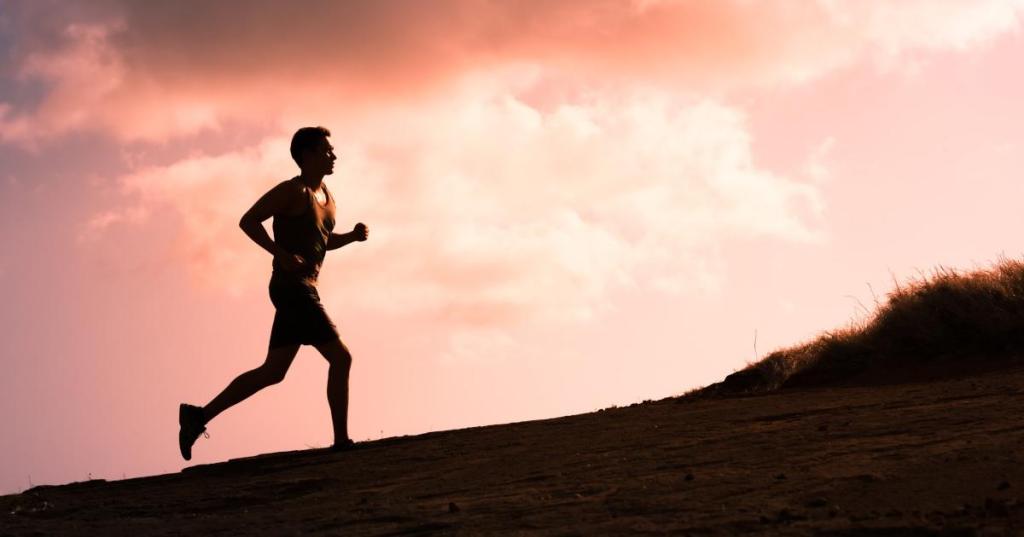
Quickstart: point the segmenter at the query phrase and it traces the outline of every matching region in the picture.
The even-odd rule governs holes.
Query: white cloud
[[[926,62],[925,53],[947,51],[965,51],[985,44],[1002,35],[1019,31],[1021,13],[1024,12],[1024,0],[903,0],[888,2],[865,2],[853,0],[819,0],[836,24],[838,31],[849,30],[859,34],[864,44],[862,51],[885,71],[902,71],[912,75],[921,70]]]
[[[721,284],[718,243],[735,238],[759,237],[802,242],[825,240],[815,226],[825,207],[816,187],[755,167],[743,113],[718,103],[655,90],[621,93],[594,93],[579,102],[564,103],[543,113],[514,98],[518,87],[469,83],[449,97],[376,115],[373,122],[328,123],[340,156],[335,175],[325,180],[338,201],[338,232],[347,231],[358,220],[370,225],[372,239],[328,254],[320,284],[325,294],[335,293],[357,307],[489,330],[512,327],[520,323],[583,322],[603,312],[615,287],[639,286],[680,293],[716,293]],[[203,284],[237,293],[265,284],[270,257],[238,230],[237,219],[267,188],[293,174],[285,135],[244,151],[185,159],[170,166],[143,170],[123,178],[126,191],[138,196],[142,206],[165,205],[178,213],[183,223],[179,253]],[[117,218],[100,212],[96,222],[113,223]],[[459,344],[471,345],[476,335]]]
[[[439,357],[439,365],[454,367],[460,367],[468,365],[490,364],[506,361],[515,357],[521,352],[521,348],[507,332],[499,329],[491,328],[487,329],[455,330],[447,336],[448,342],[447,349]]]
[[[964,50],[990,40],[1007,32],[1018,30],[1020,13],[1024,8],[1024,2],[1017,0],[902,0],[897,2],[866,2],[848,1],[839,7],[837,2],[827,2],[833,5],[833,12],[842,12],[844,18],[856,20],[863,25],[866,36],[884,55],[893,55],[910,49],[941,50],[947,49]]]
[[[131,200],[127,209],[100,211],[90,222],[90,237],[107,226],[123,220],[138,222],[160,209],[169,209],[178,213],[183,227],[178,240],[172,247],[199,283],[208,288],[225,291],[234,296],[250,291],[256,282],[265,280],[271,265],[270,255],[246,237],[238,225],[241,216],[262,194],[276,183],[289,177],[287,170],[293,166],[288,150],[288,139],[268,139],[259,146],[216,156],[198,156],[187,158],[165,167],[148,167],[120,178],[122,190]]]
[[[828,159],[835,145],[835,139],[830,136],[822,140],[811,152],[805,160],[803,171],[806,176],[812,181],[817,184],[822,184],[827,182],[831,177],[828,164]]]
[[[138,206],[121,209],[116,209],[104,210],[96,214],[89,218],[85,225],[78,233],[76,239],[79,244],[87,243],[101,238],[105,229],[118,222],[138,223],[144,220],[148,217],[148,209],[142,206]]]

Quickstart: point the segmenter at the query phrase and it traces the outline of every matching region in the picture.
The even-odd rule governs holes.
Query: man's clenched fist
[[[362,223],[357,223],[354,227],[352,232],[354,237],[357,241],[363,241],[367,240],[368,236],[368,229],[366,225]]]

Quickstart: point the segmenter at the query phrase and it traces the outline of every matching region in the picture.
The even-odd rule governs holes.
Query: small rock
[[[776,480],[783,480],[787,479],[786,475],[784,473],[780,473],[774,476]]]
[[[828,430],[828,424],[822,424],[816,429],[820,432],[824,432]]]
[[[691,473],[687,473],[684,478],[685,481],[690,481],[694,480],[694,475]]]
[[[1009,489],[1011,486],[1009,482],[1005,480],[998,484],[997,489],[998,490],[1002,491],[1003,490]]]
[[[454,502],[450,502],[448,506],[448,509],[450,513],[456,513],[461,511],[461,509]]]

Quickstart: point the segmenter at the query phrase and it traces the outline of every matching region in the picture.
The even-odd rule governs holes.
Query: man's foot
[[[179,406],[179,423],[180,427],[179,436],[179,447],[182,455],[185,460],[190,460],[192,446],[200,434],[204,434],[208,437],[205,426],[205,416],[201,407],[185,404],[184,403]]]
[[[329,451],[333,452],[337,452],[350,450],[355,448],[355,444],[353,440],[349,439],[346,439],[340,442],[337,442],[330,447]]]

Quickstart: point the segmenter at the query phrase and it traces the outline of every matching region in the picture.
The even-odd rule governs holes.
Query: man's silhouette
[[[320,302],[317,290],[317,279],[326,251],[367,239],[369,229],[360,222],[348,233],[332,234],[335,223],[335,201],[323,182],[324,176],[332,174],[336,157],[327,138],[331,133],[324,127],[305,127],[297,131],[292,138],[290,152],[301,171],[300,175],[281,182],[261,197],[241,218],[240,227],[255,242],[273,255],[269,294],[276,310],[266,360],[260,367],[241,374],[203,408],[181,403],[179,410],[179,446],[184,460],[190,460],[193,442],[206,430],[205,425],[220,413],[264,388],[282,380],[302,344],[313,345],[329,362],[327,397],[331,411],[334,433],[333,449],[343,449],[353,444],[347,432],[348,386],[351,356]],[[274,240],[270,238],[261,222],[273,217]]]

